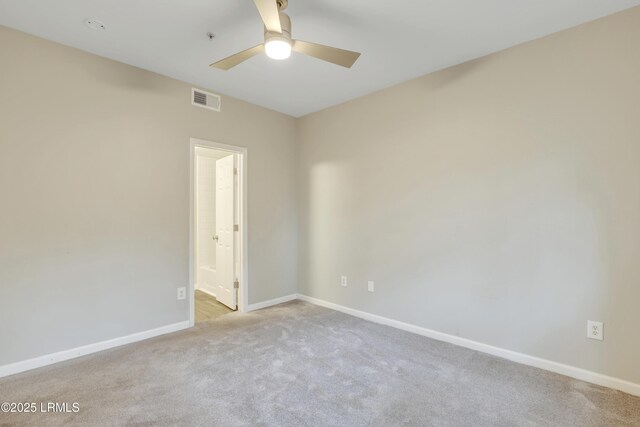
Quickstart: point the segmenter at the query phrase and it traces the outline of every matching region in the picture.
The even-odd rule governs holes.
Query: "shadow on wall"
[[[134,68],[124,64],[115,63],[109,59],[101,58],[97,61],[95,56],[76,56],[77,66],[84,68],[85,72],[99,81],[107,84],[108,86],[115,87],[128,91],[154,92],[161,93],[168,93],[172,92],[171,85],[167,85],[168,78],[145,70]]]
[[[490,56],[488,57],[485,56],[480,58],[457,65],[446,69],[446,72],[436,72],[429,74],[429,78],[423,78],[418,80],[431,95],[431,91],[453,85],[466,76],[473,74],[488,63],[495,60],[495,58]]]
[[[596,198],[582,187],[572,161],[574,145],[568,144],[536,155],[503,158],[501,163],[476,161],[478,156],[463,154],[455,147],[432,152],[428,165],[419,155],[411,159],[389,156],[383,166],[377,160],[380,154],[363,153],[357,160],[324,160],[309,167],[304,199],[306,251],[303,258],[302,284],[312,296],[447,333],[541,357],[551,357],[540,348],[567,348],[566,341],[584,342],[585,306],[594,317],[606,311],[608,288],[611,282],[610,231],[604,228],[608,214]],[[368,279],[381,283],[375,295],[367,294],[363,285]],[[350,286],[344,290],[337,285],[340,275],[349,275]],[[558,354],[553,359],[569,363],[567,354]],[[606,360],[589,361],[603,368]],[[397,307],[404,307],[399,318]]]

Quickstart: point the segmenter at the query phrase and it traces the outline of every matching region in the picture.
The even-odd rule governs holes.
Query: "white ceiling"
[[[298,117],[430,72],[463,62],[640,4],[639,0],[290,0],[287,12],[292,18],[294,38],[363,52],[351,70],[297,54],[285,61],[274,61],[263,56],[255,57],[227,72],[208,67],[211,62],[263,42],[263,30],[259,15],[251,0],[0,0],[0,24],[181,80]],[[90,30],[82,22],[87,18],[95,18],[106,23],[107,31]],[[211,30],[217,37],[210,42],[205,35]]]

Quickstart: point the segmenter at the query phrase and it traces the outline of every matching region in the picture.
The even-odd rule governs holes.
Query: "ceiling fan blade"
[[[282,33],[278,5],[276,0],[253,0],[260,14],[265,26],[268,31]]]
[[[233,67],[258,54],[264,52],[264,43],[225,58],[210,65],[212,67],[217,68],[223,70],[228,70]]]
[[[350,51],[332,47],[298,40],[293,41],[292,49],[296,52],[304,54],[332,63],[348,68],[351,68],[361,54],[357,52]]]

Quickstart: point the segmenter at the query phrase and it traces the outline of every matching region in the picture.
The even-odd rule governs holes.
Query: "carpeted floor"
[[[300,302],[293,302],[248,314],[232,313],[185,331],[114,349],[0,380],[0,402],[78,402],[81,410],[75,414],[0,414],[0,425],[115,425],[264,426],[640,426],[640,398],[422,337]]]

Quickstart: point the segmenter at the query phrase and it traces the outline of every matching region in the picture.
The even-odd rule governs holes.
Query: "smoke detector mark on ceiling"
[[[87,27],[94,30],[106,30],[106,27],[104,23],[98,20],[89,18],[84,21],[84,22]]]

